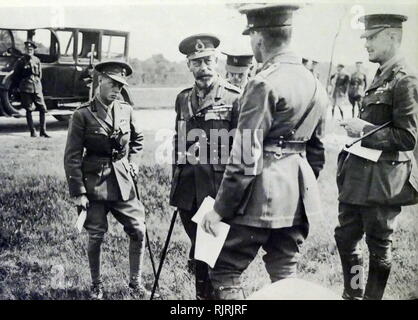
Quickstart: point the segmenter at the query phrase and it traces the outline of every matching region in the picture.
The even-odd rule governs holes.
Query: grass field
[[[63,154],[66,138],[64,133],[55,135],[52,139],[31,139],[25,135],[0,135],[0,299],[86,299],[90,282],[86,252],[87,233],[77,234],[73,226],[77,214],[70,203],[63,168]],[[327,143],[326,166],[320,177],[320,188],[322,196],[324,215],[311,222],[310,234],[302,249],[298,268],[300,277],[323,285],[340,294],[342,290],[342,279],[339,259],[333,236],[333,230],[337,222],[337,193],[335,181],[337,145],[331,137]],[[140,172],[140,189],[142,200],[147,210],[147,222],[154,254],[159,257],[166,236],[173,209],[168,204],[170,173],[169,165],[155,165],[153,154],[157,144],[154,139],[155,131],[145,131],[145,149]],[[417,207],[405,209],[399,218],[398,227],[394,237],[394,263],[385,298],[390,299],[408,299],[416,296],[417,284]],[[120,225],[109,215],[109,231],[103,246],[102,261],[102,271],[108,299],[129,299],[127,290],[128,268],[128,240]],[[194,299],[193,276],[187,272],[186,264],[189,245],[188,240],[178,219],[160,282],[161,292],[164,299]],[[269,283],[261,258],[262,251],[242,277],[247,295]],[[152,285],[153,277],[149,258],[146,254],[143,275],[144,283]],[[363,244],[365,255],[368,248]]]

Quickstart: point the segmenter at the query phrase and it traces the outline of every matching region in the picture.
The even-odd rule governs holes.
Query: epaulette
[[[90,107],[91,102],[89,101],[84,103],[82,103],[78,108],[77,106],[76,110],[88,107],[89,105]]]
[[[277,69],[280,65],[280,62],[275,62],[268,66],[266,69],[262,70],[258,73],[257,73],[256,77],[259,76],[263,78],[267,77],[268,76],[272,73],[277,70]]]
[[[405,75],[407,75],[407,72],[404,66],[400,65],[396,66],[393,70],[393,72],[396,78],[398,79]]]

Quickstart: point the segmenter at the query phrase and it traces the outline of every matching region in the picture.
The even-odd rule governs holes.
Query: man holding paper
[[[100,259],[102,243],[108,228],[107,215],[109,211],[124,227],[125,232],[129,235],[129,261],[130,277],[128,287],[131,294],[134,298],[144,298],[150,294],[141,283],[141,267],[144,254],[145,238],[145,213],[143,205],[137,197],[133,177],[137,175],[139,158],[142,147],[143,136],[133,115],[133,108],[128,104],[117,99],[124,85],[127,85],[126,76],[132,75],[132,69],[127,63],[120,61],[106,61],[96,65],[95,70],[98,74],[99,85],[97,94],[93,100],[77,109],[74,113],[70,122],[64,158],[64,165],[70,193],[77,206],[87,211],[87,216],[83,225],[89,234],[88,251],[88,256],[92,282],[90,295],[94,299],[102,299],[104,291],[100,271],[101,263]]]
[[[369,160],[360,153],[350,153],[342,152],[339,157],[337,180],[339,191],[339,225],[335,230],[335,236],[342,264],[344,283],[343,299],[382,299],[391,268],[391,252],[392,238],[397,216],[401,211],[401,205],[417,204],[418,178],[418,171],[413,153],[417,140],[418,114],[418,82],[413,70],[408,67],[399,51],[402,37],[402,23],[407,20],[406,16],[390,14],[373,14],[361,17],[360,21],[365,23],[365,33],[361,36],[367,40],[365,46],[369,54],[369,60],[380,65],[373,81],[366,91],[359,114],[359,118],[354,118],[341,123],[350,136],[365,136],[358,144],[365,148],[378,149],[381,153],[377,162]],[[363,274],[362,259],[359,243],[365,233],[370,254],[368,279],[364,289],[362,278]]]
[[[289,47],[292,31],[292,22],[293,12],[299,8],[295,5],[287,5],[268,4],[242,8],[240,12],[247,15],[248,25],[243,34],[250,36],[255,59],[263,64],[261,70],[254,78],[250,79],[240,100],[241,110],[230,158],[212,211],[208,212],[202,220],[203,229],[209,233],[216,234],[221,219],[230,224],[230,229],[215,266],[209,273],[218,299],[242,299],[244,296],[239,277],[256,256],[261,246],[266,252],[263,259],[272,282],[295,276],[298,250],[307,236],[309,227],[307,218],[319,213],[318,199],[319,195],[316,179],[324,164],[324,149],[320,139],[324,124],[323,120],[329,101],[325,90],[310,71],[303,66],[301,57],[292,52]]]

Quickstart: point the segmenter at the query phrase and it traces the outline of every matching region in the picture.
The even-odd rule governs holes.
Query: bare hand
[[[89,201],[86,195],[84,194],[80,195],[73,198],[75,204],[77,207],[81,207],[85,209],[87,209],[89,205]]]
[[[222,217],[214,210],[213,210],[205,214],[202,220],[202,227],[204,231],[215,236],[217,236],[218,232],[217,231],[217,227],[218,223],[222,220]]]
[[[363,131],[365,126],[367,125],[371,125],[372,124],[359,118],[352,118],[347,120],[340,122],[340,126],[342,126],[347,132],[349,136],[360,136]]]

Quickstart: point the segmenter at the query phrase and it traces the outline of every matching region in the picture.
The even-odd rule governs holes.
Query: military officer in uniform
[[[40,60],[34,54],[35,50],[37,47],[33,41],[25,41],[25,48],[26,54],[21,57],[17,62],[14,68],[13,78],[13,82],[17,83],[20,91],[21,101],[22,106],[26,111],[26,117],[28,126],[30,131],[31,137],[36,137],[37,135],[33,122],[32,111],[37,110],[39,111],[40,121],[40,136],[47,138],[51,137],[46,133],[46,127],[45,114],[47,111],[42,91],[42,85],[41,81],[42,75],[42,70]]]
[[[356,71],[351,74],[349,83],[348,92],[348,97],[350,102],[352,106],[352,117],[356,116],[355,115],[355,111],[357,106],[361,106],[361,100],[364,94],[365,89],[367,86],[367,78],[365,74],[361,70],[362,62],[357,60],[356,65]]]
[[[99,73],[98,78],[99,83],[97,94],[91,102],[80,107],[74,112],[69,128],[64,158],[64,164],[70,195],[74,200],[77,206],[87,209],[87,216],[84,226],[89,235],[88,250],[88,256],[92,280],[91,295],[93,299],[101,299],[103,295],[103,288],[100,271],[100,252],[103,239],[108,227],[107,214],[109,210],[113,215],[123,226],[130,239],[129,246],[129,264],[130,272],[129,287],[131,294],[135,297],[143,297],[149,293],[141,284],[141,264],[143,259],[145,238],[144,207],[135,194],[134,181],[138,171],[138,162],[142,146],[143,136],[133,116],[133,109],[129,104],[116,100],[123,86],[127,84],[125,77],[132,73],[131,67],[127,63],[116,61],[108,61],[96,65],[95,70]]]
[[[345,65],[341,64],[338,64],[336,73],[332,75],[330,79],[333,83],[331,96],[332,98],[332,117],[334,118],[335,107],[338,107],[342,119],[344,119],[343,109],[341,108],[346,96],[349,82],[349,75],[343,71]]]
[[[244,89],[248,81],[249,77],[250,68],[252,65],[252,61],[253,55],[234,55],[225,53],[227,57],[226,66],[225,65],[226,73],[226,78],[228,82],[237,87],[241,89]]]
[[[320,76],[318,71],[316,70],[318,65],[318,62],[314,60],[311,61],[311,66],[310,70],[314,75],[318,80]]]
[[[212,138],[211,131],[217,133],[228,132],[235,127],[238,119],[238,98],[240,94],[240,90],[220,77],[216,71],[218,61],[216,50],[220,42],[218,38],[210,34],[197,34],[184,39],[179,46],[180,52],[186,55],[188,60],[187,64],[195,79],[194,85],[181,91],[178,95],[175,102],[176,120],[176,133],[174,137],[174,157],[173,174],[170,198],[170,205],[177,207],[186,232],[191,241],[189,266],[195,269],[196,283],[196,299],[210,299],[212,295],[212,290],[208,275],[208,266],[203,262],[193,260],[196,234],[196,224],[190,220],[197,211],[206,196],[215,198],[225,169],[225,164],[228,158],[230,145],[229,138],[224,139]]]
[[[353,118],[341,123],[351,136],[362,136],[379,126],[389,122],[387,126],[361,140],[361,146],[381,150],[382,154],[376,163],[352,154],[340,153],[337,177],[337,182],[339,189],[339,224],[335,230],[335,237],[340,255],[344,279],[343,299],[382,299],[391,268],[391,257],[392,235],[394,231],[397,217],[401,211],[401,206],[417,203],[418,173],[413,153],[417,140],[418,114],[418,82],[416,74],[406,63],[400,52],[402,33],[402,23],[407,20],[406,16],[390,14],[374,14],[361,17],[360,21],[365,23],[365,33],[361,36],[367,40],[365,46],[369,54],[369,61],[380,64],[375,76],[365,93],[359,118]],[[369,270],[367,282],[364,289],[361,278],[363,274],[361,253],[359,243],[365,233],[369,252]]]
[[[210,270],[210,276],[218,299],[242,299],[244,295],[240,282],[240,276],[257,255],[261,246],[266,252],[263,259],[272,282],[294,276],[299,248],[308,234],[308,218],[318,213],[318,204],[310,200],[319,198],[316,179],[324,165],[324,148],[320,139],[324,128],[324,120],[328,99],[326,91],[307,68],[302,63],[302,58],[289,49],[292,32],[292,16],[298,6],[270,4],[242,8],[241,12],[247,14],[248,26],[244,33],[250,35],[252,48],[255,59],[263,64],[261,70],[255,77],[250,79],[240,100],[240,115],[230,157],[215,201],[214,210],[206,214],[202,223],[204,230],[209,233],[216,234],[217,224],[221,219],[230,224],[230,229],[223,247],[214,268]],[[247,155],[254,155],[253,159]]]

